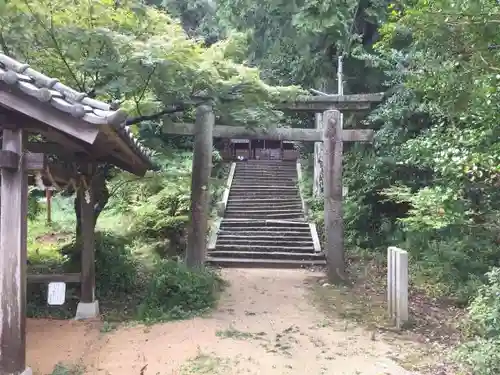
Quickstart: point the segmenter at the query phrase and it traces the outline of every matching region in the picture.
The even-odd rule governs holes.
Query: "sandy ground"
[[[248,374],[279,375],[283,374],[312,375],[407,375],[411,374],[389,359],[392,348],[382,341],[374,340],[371,334],[359,328],[347,329],[344,322],[330,320],[312,304],[306,282],[323,276],[314,272],[302,270],[247,270],[232,269],[224,271],[224,277],[231,283],[221,300],[219,308],[209,317],[156,325],[149,327],[141,326],[123,327],[107,333],[101,332],[99,322],[83,322],[30,320],[28,326],[28,363],[37,375],[50,374],[57,362],[82,365],[82,373],[101,375]]]

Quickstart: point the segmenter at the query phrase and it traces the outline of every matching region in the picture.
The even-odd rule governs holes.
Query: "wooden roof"
[[[108,104],[94,99],[63,84],[56,79],[47,76],[1,53],[0,56],[0,125],[4,127],[22,127],[33,133],[39,132],[58,146],[51,149],[82,156],[101,162],[109,162],[135,174],[142,175],[154,166],[150,159],[151,153],[133,135],[126,125],[127,113],[122,109],[114,108]]]

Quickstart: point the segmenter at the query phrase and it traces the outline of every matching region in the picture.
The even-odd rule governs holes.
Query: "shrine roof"
[[[49,77],[25,64],[3,54],[0,54],[0,85],[0,105],[13,111],[21,113],[38,121],[51,125],[50,120],[33,115],[33,110],[24,110],[18,102],[7,95],[13,93],[18,97],[23,95],[35,99],[38,103],[30,102],[38,109],[54,109],[67,116],[61,119],[83,127],[85,133],[89,129],[98,130],[109,138],[107,143],[112,142],[115,134],[119,139],[114,141],[116,148],[130,148],[125,152],[130,156],[131,151],[137,158],[134,164],[142,164],[142,169],[152,168],[152,163],[150,159],[152,152],[142,145],[138,139],[133,135],[127,124],[128,115],[126,111],[104,102],[90,97],[85,93],[80,92],[62,83],[58,79]],[[87,140],[91,145],[97,136],[92,141]],[[73,122],[75,118],[79,123]]]

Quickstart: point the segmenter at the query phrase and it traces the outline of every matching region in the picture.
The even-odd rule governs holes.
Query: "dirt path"
[[[123,327],[112,332],[100,333],[96,323],[56,322],[39,324],[39,331],[35,332],[36,322],[30,322],[28,341],[29,345],[28,360],[36,374],[49,374],[55,363],[62,361],[84,364],[85,374],[109,375],[261,374],[266,375],[299,374],[318,375],[322,374],[349,375],[407,375],[411,374],[388,359],[391,349],[385,342],[373,340],[369,333],[360,329],[347,329],[344,322],[328,320],[311,302],[306,282],[323,276],[309,271],[295,270],[232,270],[224,270],[224,277],[231,283],[221,301],[219,309],[209,317],[152,326]],[[50,335],[51,325],[59,324],[56,335]]]

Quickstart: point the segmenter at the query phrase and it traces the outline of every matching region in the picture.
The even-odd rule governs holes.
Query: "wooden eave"
[[[132,134],[126,125],[127,113],[120,109],[113,109],[108,104],[88,97],[62,84],[58,80],[50,78],[0,53],[0,126],[5,128],[22,127],[30,132],[43,134],[47,139],[58,144],[66,151],[94,161],[108,162],[137,175],[143,175],[154,166],[150,159],[151,154]]]

